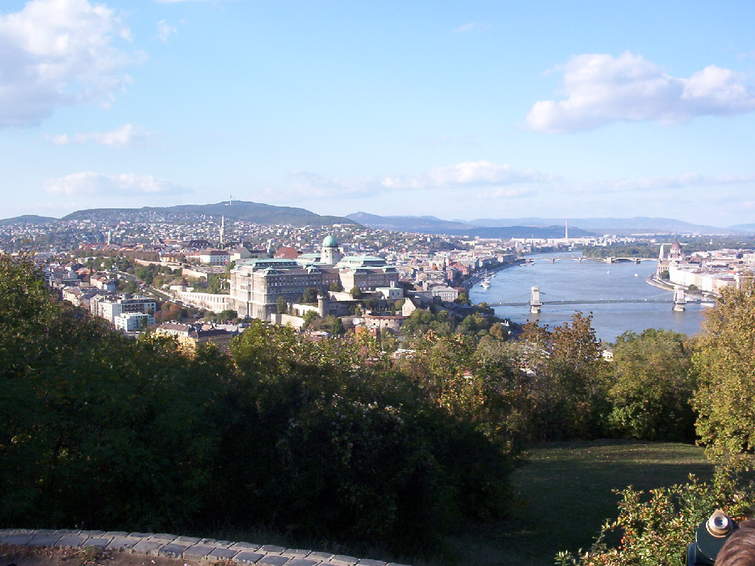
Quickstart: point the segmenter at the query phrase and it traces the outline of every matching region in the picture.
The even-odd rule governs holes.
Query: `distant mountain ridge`
[[[347,217],[361,224],[372,228],[406,232],[433,234],[444,234],[462,236],[476,236],[484,238],[553,238],[564,237],[564,227],[555,223],[551,225],[535,226],[516,225],[498,226],[482,226],[462,221],[450,221],[431,216],[382,216],[361,212],[346,215]],[[593,234],[578,227],[568,229],[571,236],[588,236]]]
[[[63,217],[62,220],[89,220],[103,222],[129,221],[134,222],[195,222],[201,218],[209,216],[216,217],[224,216],[228,218],[269,225],[282,225],[303,226],[308,225],[321,226],[337,224],[354,224],[354,221],[344,217],[319,215],[303,208],[277,206],[247,201],[233,201],[230,205],[226,202],[202,205],[180,205],[165,207],[158,207],[95,209],[80,210]]]
[[[562,218],[523,217],[517,218],[484,218],[467,221],[457,220],[445,220],[430,216],[382,216],[360,212],[346,215],[361,224],[375,228],[426,233],[455,233],[459,231],[474,235],[473,229],[485,229],[490,233],[490,229],[517,229],[506,231],[518,235],[508,237],[555,237],[538,235],[540,229],[548,229],[548,234],[559,230],[563,235],[566,219]],[[608,233],[613,234],[650,233],[667,234],[675,233],[730,234],[748,230],[747,225],[727,228],[695,224],[670,218],[636,217],[632,218],[580,218],[568,219],[570,236],[577,236]],[[525,236],[517,234],[533,234]]]
[[[744,232],[755,233],[755,223],[752,223],[748,224],[741,224],[728,227],[731,229]]]
[[[21,215],[16,217],[4,219],[0,219],[0,226],[19,224],[34,225],[42,225],[57,222],[59,219],[52,217],[48,217],[36,215]]]
[[[713,226],[696,224],[669,218],[658,217],[604,218],[588,217],[590,218],[568,218],[569,226],[577,226],[583,229],[601,233],[612,233],[621,234],[651,232],[664,233],[689,233],[712,234],[731,233],[732,229]],[[491,219],[487,218],[472,220],[468,223],[479,226],[508,226],[512,225],[543,226],[557,224],[564,225],[567,219],[529,217],[529,218]]]

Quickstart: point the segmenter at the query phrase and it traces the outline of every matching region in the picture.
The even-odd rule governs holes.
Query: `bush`
[[[693,358],[693,365],[699,381],[699,386],[694,396],[693,405],[698,414],[696,425],[697,432],[709,458],[720,465],[736,467],[746,473],[755,471],[755,346],[755,286],[752,282],[739,289],[724,289],[716,307],[708,311],[704,326],[704,332],[696,346]]]
[[[628,332],[618,337],[614,350],[611,385],[608,390],[608,399],[611,405],[609,427],[614,435],[645,440],[692,440],[694,436],[694,416],[690,405],[694,389],[694,380],[691,374],[691,353],[686,336],[671,331],[648,329],[639,334]]]
[[[629,487],[619,492],[618,517],[604,524],[590,552],[560,552],[556,557],[556,565],[569,566],[684,566],[687,545],[694,540],[696,527],[717,508],[721,508],[730,516],[741,519],[750,511],[753,503],[752,494],[726,482],[704,483],[690,476],[690,482],[644,492]]]

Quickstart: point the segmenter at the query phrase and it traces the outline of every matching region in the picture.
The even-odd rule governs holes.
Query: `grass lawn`
[[[685,481],[689,473],[708,479],[713,469],[705,462],[701,449],[691,445],[675,443],[654,443],[619,441],[593,441],[545,444],[528,452],[528,462],[514,473],[512,480],[515,493],[514,516],[501,524],[483,527],[452,539],[449,544],[454,560],[430,563],[487,566],[499,565],[538,566],[552,565],[555,553],[560,550],[575,550],[589,547],[599,528],[606,518],[615,516],[618,497],[611,492],[631,484],[640,489],[648,489]]]

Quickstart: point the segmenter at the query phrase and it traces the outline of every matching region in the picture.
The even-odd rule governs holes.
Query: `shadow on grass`
[[[437,564],[473,564],[483,566],[511,564],[541,566],[553,565],[553,556],[560,550],[588,549],[605,519],[616,517],[618,497],[613,491],[631,485],[639,489],[650,489],[686,481],[690,473],[707,480],[713,471],[703,458],[702,450],[692,445],[673,443],[649,443],[612,441],[550,443],[529,451],[527,462],[514,473],[512,480],[515,497],[511,518],[496,524],[478,527],[452,540],[458,559]]]

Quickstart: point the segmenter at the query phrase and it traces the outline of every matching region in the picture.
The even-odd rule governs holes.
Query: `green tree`
[[[353,299],[358,299],[362,298],[362,292],[358,286],[354,286],[350,291],[350,295],[351,295]]]
[[[338,281],[331,282],[328,287],[329,291],[337,292],[341,292],[344,290],[342,284],[339,279]]]
[[[708,311],[704,325],[704,330],[697,343],[693,357],[693,365],[698,381],[698,388],[693,399],[693,406],[698,415],[696,426],[697,433],[711,460],[726,466],[740,468],[746,472],[754,470],[755,448],[755,286],[750,281],[740,289],[725,288],[716,306]]]
[[[610,427],[620,436],[649,440],[691,440],[694,436],[694,415],[690,404],[695,385],[691,371],[691,353],[686,336],[666,330],[647,329],[640,334],[627,332],[618,337],[613,353],[612,374],[611,384],[608,390],[608,399],[612,407],[608,418]]]
[[[318,293],[318,289],[310,287],[304,290],[302,298],[303,303],[308,304],[313,304],[317,303]]]
[[[278,314],[286,314],[288,311],[288,303],[283,295],[279,295],[276,299],[276,309]]]

